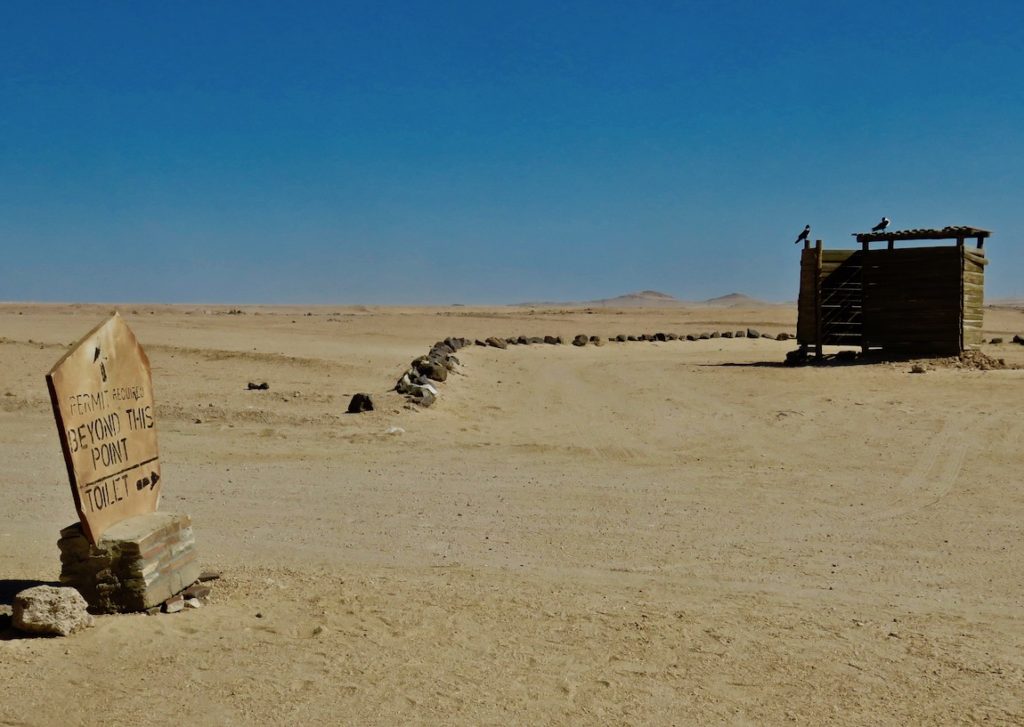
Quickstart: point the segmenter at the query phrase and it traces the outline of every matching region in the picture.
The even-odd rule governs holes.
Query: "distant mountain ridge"
[[[517,307],[564,306],[583,307],[664,307],[694,305],[733,307],[747,305],[763,305],[763,302],[741,293],[736,292],[702,301],[685,301],[663,292],[648,289],[608,298],[585,301],[543,301],[512,304]]]

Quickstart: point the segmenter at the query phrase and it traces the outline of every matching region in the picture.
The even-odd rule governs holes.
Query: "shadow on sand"
[[[697,366],[718,367],[791,368],[818,367],[838,367],[906,363],[931,358],[948,358],[948,354],[925,355],[885,355],[873,352],[865,353],[846,350],[831,354],[827,354],[819,359],[812,355],[802,358],[796,358],[778,361],[732,362],[699,364]]]

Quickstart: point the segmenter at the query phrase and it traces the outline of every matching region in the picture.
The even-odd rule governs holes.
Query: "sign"
[[[156,511],[160,497],[160,475],[150,363],[132,331],[118,314],[114,313],[109,319],[85,335],[53,367],[46,378],[77,512],[87,536],[94,544],[106,529],[126,518]]]

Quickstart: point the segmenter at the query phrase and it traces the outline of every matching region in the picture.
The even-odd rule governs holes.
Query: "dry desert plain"
[[[1024,480],[1021,449],[1024,370],[977,370],[932,364],[924,375],[909,374],[909,362],[794,368],[777,366],[793,344],[761,339],[464,349],[434,408],[413,411],[390,388],[409,361],[444,336],[573,335],[796,328],[794,306],[676,307],[645,309],[471,308],[243,308],[119,306],[152,359],[164,480],[163,509],[191,513],[204,567],[223,571],[207,606],[173,615],[101,616],[95,627],[63,640],[0,636],[0,725],[287,724],[802,724],[806,725],[1024,724]],[[57,531],[76,520],[43,377],[67,347],[110,312],[105,306],[3,304],[0,315],[0,603],[25,584],[57,579]],[[1024,333],[1024,310],[987,309],[987,336]],[[362,416],[343,413],[351,394],[372,392],[379,408]],[[1024,367],[1024,347],[1007,343],[984,351]],[[270,391],[245,391],[248,381],[268,381]]]

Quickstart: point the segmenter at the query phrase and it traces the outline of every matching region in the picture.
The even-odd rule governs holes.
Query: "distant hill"
[[[711,306],[729,307],[750,306],[764,305],[764,302],[741,293],[734,292],[729,294],[713,298],[703,301],[703,304]]]
[[[608,307],[656,307],[684,305],[684,302],[668,294],[652,290],[644,290],[637,292],[629,293],[615,297],[588,301],[560,302],[546,301],[530,302],[514,304],[515,306],[526,307],[553,306]]]
[[[586,305],[618,307],[648,307],[681,305],[682,301],[668,294],[652,290],[645,290],[637,292],[630,293],[611,298],[591,301]]]

